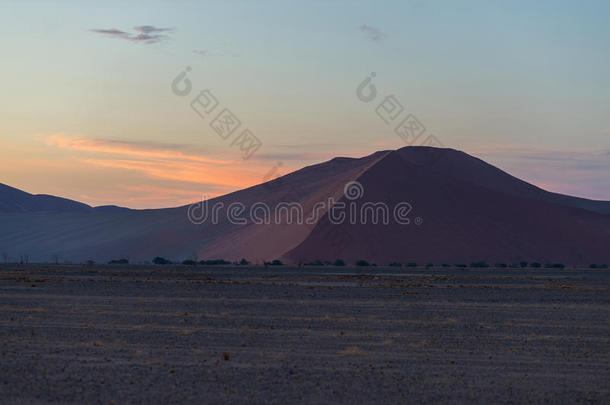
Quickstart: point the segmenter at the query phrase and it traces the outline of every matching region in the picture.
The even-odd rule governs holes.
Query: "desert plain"
[[[82,403],[308,403],[533,402],[610,403],[610,271],[606,269],[547,269],[407,267],[313,267],[263,266],[33,265],[0,265],[0,402],[9,404]]]

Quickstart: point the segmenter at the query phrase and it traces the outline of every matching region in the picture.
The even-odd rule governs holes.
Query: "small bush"
[[[189,259],[182,261],[183,266],[184,265],[196,265],[197,263],[196,261]]]
[[[496,263],[494,266],[494,267],[499,268],[505,268],[508,266],[504,263]]]
[[[129,264],[129,260],[127,259],[119,259],[117,260],[112,260],[107,263],[109,264]]]
[[[269,263],[269,265],[276,266],[281,266],[284,264],[281,261],[276,259]]]
[[[434,264],[433,263],[429,263],[426,265],[426,269],[428,269],[434,267]]]
[[[199,264],[204,265],[226,265],[231,264],[230,262],[222,259],[213,259],[211,260],[201,260],[199,263]]]
[[[449,264],[444,263],[446,264],[442,264],[442,267],[451,267],[451,265]]]
[[[537,262],[534,262],[530,263],[530,265],[532,268],[540,268],[542,266],[541,263]]]
[[[304,263],[304,265],[311,266],[322,266],[325,264],[320,260],[315,260],[313,261]]]
[[[390,265],[388,266],[393,267],[402,267],[402,263],[397,262],[393,262],[388,264]]]
[[[153,263],[158,265],[162,265],[171,264],[171,261],[162,257],[156,257],[153,259]]]
[[[371,264],[365,260],[358,260],[356,263],[357,266],[368,266]]]
[[[407,262],[407,267],[417,267],[417,263],[413,262],[409,262],[408,264]]]
[[[455,267],[461,268],[465,268],[468,266],[465,264],[455,264]]]
[[[527,267],[528,263],[527,261],[521,261],[520,264],[521,267],[523,268]]]
[[[88,260],[84,263],[88,266],[92,266],[96,263],[92,260]]]
[[[480,268],[486,268],[490,266],[485,262],[483,261],[478,261],[480,262],[475,262],[471,263],[471,267]]]
[[[336,259],[333,264],[335,266],[345,266],[345,262],[341,259]]]
[[[243,258],[239,261],[239,265],[248,265],[251,263],[248,261],[244,258]]]

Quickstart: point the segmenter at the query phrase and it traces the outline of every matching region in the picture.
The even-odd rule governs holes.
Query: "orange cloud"
[[[170,149],[178,147],[174,145],[137,142],[131,142],[112,140],[93,139],[82,137],[71,137],[60,134],[45,136],[45,143],[49,146],[54,146],[66,149],[78,150],[82,151],[106,153],[135,156],[147,159],[176,159],[192,161],[203,163],[226,164],[234,164],[235,162],[227,160],[221,160],[208,158],[197,155],[188,154]]]
[[[263,182],[261,175],[262,168],[249,170],[244,168],[236,167],[216,167],[212,165],[208,165],[194,164],[186,162],[168,161],[153,161],[153,162],[133,160],[123,160],[83,159],[83,163],[110,168],[114,168],[138,171],[143,173],[150,177],[203,184],[209,184],[225,186],[230,189],[246,187]]]
[[[162,187],[147,185],[123,185],[113,190],[106,190],[101,193],[97,192],[80,194],[79,199],[88,201],[95,205],[106,204],[110,203],[115,205],[119,200],[121,205],[132,206],[165,207],[177,206],[190,204],[201,200],[202,194],[200,190],[192,190],[169,187]],[[216,195],[212,193],[206,193],[206,198],[212,198]]]
[[[95,154],[95,158],[81,158],[80,161],[90,165],[141,172],[152,178],[165,179],[219,186],[229,191],[261,183],[263,174],[269,169],[265,166],[239,161],[215,159],[178,150],[185,147],[177,145],[93,139],[82,137],[73,137],[60,134],[55,134],[44,137],[45,144],[49,146]],[[114,155],[111,157],[104,157],[99,155]]]

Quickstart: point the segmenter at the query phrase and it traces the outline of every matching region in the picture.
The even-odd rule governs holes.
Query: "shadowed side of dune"
[[[417,160],[405,159],[404,149],[391,153],[358,178],[364,189],[364,196],[356,201],[340,200],[348,205],[355,202],[359,215],[363,212],[362,205],[368,202],[385,202],[390,208],[403,201],[410,203],[413,209],[410,215],[411,222],[407,225],[391,220],[388,225],[357,222],[333,224],[327,216],[321,219],[308,237],[297,247],[285,255],[285,259],[296,262],[313,258],[332,260],[339,258],[352,262],[361,259],[384,264],[394,261],[404,262],[411,261],[441,263],[468,263],[481,260],[493,262],[513,263],[520,261],[557,261],[568,264],[586,264],[590,262],[608,262],[610,257],[610,216],[525,195],[520,197],[511,189],[505,193],[500,186],[489,188],[477,176],[478,171],[453,176],[441,168],[441,160],[454,160],[459,152],[448,150],[426,163],[426,149],[421,149]],[[475,158],[466,156],[456,158],[468,161]]]

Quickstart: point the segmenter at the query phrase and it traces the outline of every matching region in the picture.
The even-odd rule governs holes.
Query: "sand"
[[[610,270],[398,268],[248,267],[221,268],[176,266],[14,266],[0,266],[0,403],[300,403],[513,402],[584,402],[601,403],[610,401]]]

